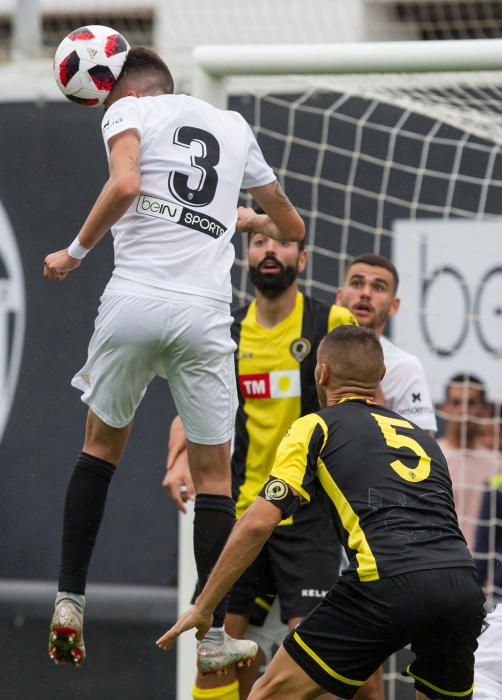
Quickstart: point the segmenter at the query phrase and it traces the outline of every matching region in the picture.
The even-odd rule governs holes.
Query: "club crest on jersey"
[[[288,487],[286,483],[279,479],[275,479],[267,484],[265,488],[265,499],[268,501],[275,501],[284,499],[286,496],[288,491]]]
[[[300,337],[292,342],[289,349],[291,354],[298,362],[302,362],[309,354],[312,348],[311,343],[307,338]]]

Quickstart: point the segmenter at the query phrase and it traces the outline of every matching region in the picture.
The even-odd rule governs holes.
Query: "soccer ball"
[[[75,30],[62,40],[56,51],[54,59],[54,73],[56,81],[63,94],[69,99],[83,106],[96,106],[103,103],[111,90],[120,73],[130,47],[125,38],[112,28],[100,25],[88,25]]]

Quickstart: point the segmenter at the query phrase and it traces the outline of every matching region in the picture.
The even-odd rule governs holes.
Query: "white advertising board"
[[[434,402],[441,402],[449,378],[460,373],[473,374],[486,384],[488,398],[493,401],[502,401],[502,218],[480,221],[456,219],[442,220],[395,221],[392,257],[401,277],[399,293],[402,307],[393,321],[392,336],[396,344],[418,356],[424,364]]]

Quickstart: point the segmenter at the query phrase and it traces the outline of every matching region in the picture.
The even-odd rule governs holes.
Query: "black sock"
[[[218,558],[235,523],[235,504],[232,498],[227,496],[207,494],[198,494],[195,499],[194,516],[194,552],[198,575],[198,590],[202,590],[212,569]],[[222,628],[226,609],[228,595],[218,605],[214,613],[213,626]]]
[[[67,491],[64,511],[62,543],[62,552],[59,582],[59,590],[84,595],[88,568],[104,510],[108,487],[115,470],[114,465],[84,452],[81,452],[70,480]]]

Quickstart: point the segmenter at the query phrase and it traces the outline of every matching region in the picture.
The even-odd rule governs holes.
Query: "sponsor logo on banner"
[[[299,370],[293,370],[289,371],[278,371],[262,374],[239,375],[239,382],[242,394],[245,399],[270,399],[298,397],[301,396],[301,391],[300,374]]]
[[[15,234],[5,211],[0,202],[0,442],[1,442],[11,409],[17,383],[23,349],[25,325],[25,291],[23,272]]]
[[[393,339],[398,346],[416,355],[423,363],[434,403],[443,400],[446,384],[455,374],[466,373],[478,376],[486,385],[489,398],[494,401],[502,401],[502,275],[501,252],[502,220],[493,219],[481,221],[456,219],[448,220],[421,219],[414,221],[396,221],[392,256],[401,278],[399,293],[401,304],[399,312],[393,319]],[[421,402],[421,396],[413,395],[413,403]]]

